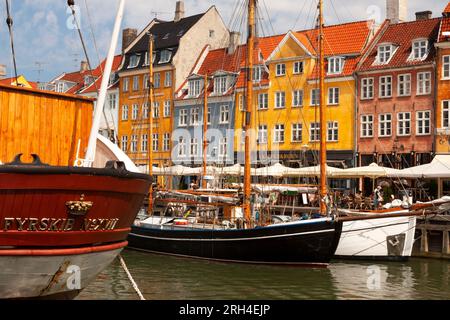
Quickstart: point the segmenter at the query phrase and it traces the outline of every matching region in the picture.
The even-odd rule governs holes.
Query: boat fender
[[[112,160],[111,161],[107,161],[105,167],[107,169],[111,169],[121,171],[126,171],[126,167],[124,162],[120,161],[116,161]]]

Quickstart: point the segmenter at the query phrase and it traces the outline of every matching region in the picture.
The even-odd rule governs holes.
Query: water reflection
[[[309,268],[267,266],[220,263],[164,256],[131,251],[125,251],[123,255],[130,271],[146,299],[165,300],[180,299],[184,300],[197,299],[207,300],[222,299],[234,299],[238,300],[253,299],[377,299],[450,299],[449,279],[450,265],[449,261],[431,260],[412,260],[407,263],[358,263],[342,261],[333,262],[329,267],[316,269]],[[138,299],[125,273],[116,260],[106,271],[80,295],[77,299]]]

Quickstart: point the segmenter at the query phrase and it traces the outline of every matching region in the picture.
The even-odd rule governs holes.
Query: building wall
[[[436,141],[436,153],[450,153],[450,142],[448,139],[450,135],[450,128],[444,128],[442,122],[442,117],[443,101],[447,101],[450,100],[450,79],[443,79],[443,56],[450,56],[450,42],[438,44],[442,47],[438,49],[437,62],[437,88],[436,111],[436,126],[437,130]]]
[[[386,154],[392,155],[394,153],[406,155],[411,155],[425,153],[430,155],[433,151],[433,135],[434,127],[433,123],[434,111],[434,90],[435,86],[434,75],[434,68],[431,65],[414,68],[408,68],[378,72],[359,74],[358,79],[359,94],[358,101],[358,146],[357,150],[361,155]],[[427,111],[431,112],[430,134],[424,135],[417,135],[416,128],[417,111]],[[397,133],[398,121],[397,114],[401,112],[411,112],[411,134],[407,136],[399,136]],[[431,93],[424,95],[417,95],[417,74],[420,72],[431,72]],[[388,137],[379,137],[379,114],[392,113],[392,134]],[[398,74],[411,74],[411,95],[404,97],[398,96]],[[393,81],[392,88],[392,98],[379,98],[379,85],[381,76],[392,76]],[[373,137],[367,138],[361,137],[361,115],[374,115],[373,132]],[[364,78],[374,78],[374,98],[367,100],[361,99],[361,80]]]

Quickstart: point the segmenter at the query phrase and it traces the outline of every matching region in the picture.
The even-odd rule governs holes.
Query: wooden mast
[[[325,201],[327,194],[327,185],[326,164],[327,160],[326,145],[326,136],[327,131],[326,122],[326,111],[324,106],[325,98],[325,90],[324,79],[325,75],[324,60],[324,37],[323,28],[324,24],[323,13],[323,0],[319,0],[319,79],[320,95],[319,102],[320,124],[320,196],[320,214],[324,216],[327,215],[327,207]]]
[[[253,57],[256,26],[255,25],[255,9],[257,0],[248,0],[248,27],[247,50],[247,83],[246,90],[247,92],[245,121],[244,125],[245,135],[245,153],[244,176],[244,194],[243,205],[245,221],[251,225],[251,208],[250,204],[251,194],[251,161],[250,134],[252,134],[252,120],[253,92]]]
[[[203,119],[203,169],[202,188],[205,189],[207,188],[207,182],[205,178],[207,174],[207,153],[208,143],[207,139],[208,117],[208,77],[207,72],[205,72],[204,79],[204,98]]]
[[[153,178],[153,111],[154,113],[153,106],[153,97],[154,93],[153,82],[153,61],[154,39],[152,33],[149,33],[149,50],[148,54],[149,68],[149,105],[148,109],[149,125],[149,133],[148,144],[147,149],[148,147],[149,161],[149,175]],[[149,197],[148,212],[151,213],[153,212],[153,181],[151,185],[150,184]]]

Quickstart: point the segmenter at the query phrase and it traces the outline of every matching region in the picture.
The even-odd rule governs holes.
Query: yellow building
[[[257,94],[255,98],[255,114],[253,125],[258,134],[257,149],[268,149],[271,160],[278,159],[286,165],[308,165],[317,164],[317,151],[319,147],[320,132],[319,127],[319,100],[317,54],[317,29],[298,32],[288,32],[279,42],[265,62],[264,68],[268,75],[268,89],[263,98]],[[354,78],[354,72],[362,51],[373,33],[371,22],[364,21],[353,23],[325,27],[325,70],[326,74],[325,85],[325,97],[327,124],[327,146],[329,163],[353,164],[356,134],[355,101],[356,84]],[[237,121],[236,128],[240,125]]]

